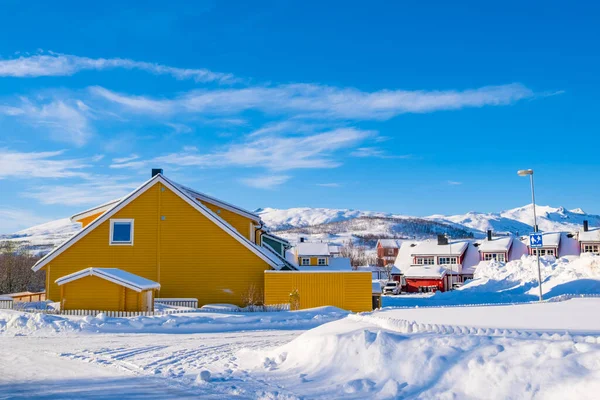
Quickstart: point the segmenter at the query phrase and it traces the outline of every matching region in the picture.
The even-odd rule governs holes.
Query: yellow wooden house
[[[210,303],[229,303],[241,305],[243,295],[252,286],[263,291],[265,270],[293,269],[292,265],[272,251],[259,245],[264,227],[258,215],[177,184],[166,177],[159,171],[153,171],[153,177],[125,197],[76,215],[72,220],[82,222],[83,229],[35,263],[34,271],[46,270],[46,298],[55,301],[61,300],[58,279],[88,268],[117,268],[160,284],[159,296],[165,298],[197,298],[199,305]]]

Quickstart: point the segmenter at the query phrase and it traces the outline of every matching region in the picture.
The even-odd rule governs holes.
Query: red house
[[[376,246],[377,252],[377,266],[383,267],[383,266],[394,263],[398,255],[400,247],[399,241],[395,239],[379,239]]]
[[[583,225],[583,229],[578,233],[578,239],[581,253],[587,253],[600,254],[600,228],[589,228],[588,221],[584,221]]]
[[[404,274],[406,285],[405,289],[407,292],[414,293],[444,291],[448,290],[450,277],[446,268],[440,266],[428,265],[424,265],[422,266],[411,266]]]
[[[510,260],[509,256],[513,243],[513,236],[497,237],[492,237],[492,231],[488,229],[486,240],[482,241],[478,248],[480,255],[480,261],[489,261],[494,260],[505,263]]]

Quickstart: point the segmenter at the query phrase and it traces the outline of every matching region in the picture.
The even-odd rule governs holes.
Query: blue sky
[[[529,200],[528,181],[515,175],[518,168],[535,168],[539,203],[600,213],[598,100],[600,60],[599,6],[582,2],[451,2],[314,2],[310,1],[148,2],[140,9],[137,2],[105,2],[97,4],[3,1],[0,28],[0,54],[0,233],[61,217],[125,194],[148,178],[152,167],[161,167],[172,179],[247,208],[301,206],[362,209],[419,215],[463,213],[472,210],[493,212],[526,204]]]

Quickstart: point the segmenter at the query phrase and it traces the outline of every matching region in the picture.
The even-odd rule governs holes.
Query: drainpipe
[[[255,244],[259,245],[259,243],[257,243],[257,237],[258,239],[257,233],[258,231],[263,229],[264,225],[263,221],[261,220],[260,219],[260,224],[258,228],[255,229],[255,240],[254,238]]]

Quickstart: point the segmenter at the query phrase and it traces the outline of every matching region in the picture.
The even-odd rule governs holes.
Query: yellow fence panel
[[[265,271],[265,304],[269,305],[290,303],[290,295],[294,290],[298,290],[300,308],[303,309],[322,306],[334,306],[354,312],[372,311],[372,287],[371,283],[372,277],[370,272],[357,272],[317,271],[313,272],[297,271]]]

